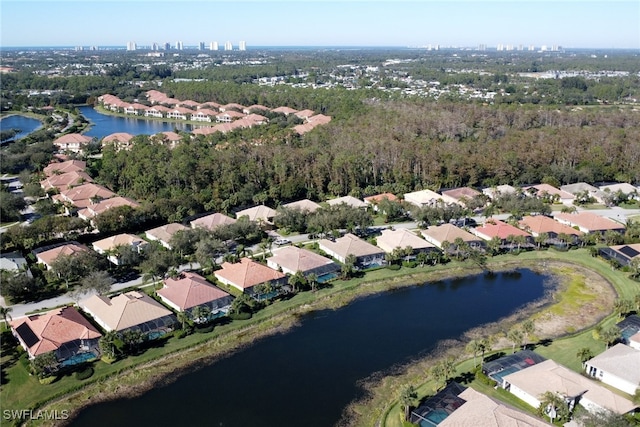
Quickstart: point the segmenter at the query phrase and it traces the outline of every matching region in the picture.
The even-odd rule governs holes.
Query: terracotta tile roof
[[[565,234],[577,236],[581,236],[583,233],[565,224],[561,224],[553,219],[543,215],[538,215],[534,216],[526,216],[519,222],[522,228],[528,231],[534,235],[538,235],[542,233]]]
[[[229,225],[235,223],[237,220],[227,216],[221,213],[215,213],[202,217],[190,222],[192,228],[202,227],[211,230],[223,225]]]
[[[267,122],[268,122],[268,118],[259,114],[251,113],[244,117],[243,120],[253,123],[257,124],[261,124]]]
[[[188,107],[194,109],[192,108],[196,108],[200,106],[200,103],[197,102],[192,100],[186,100],[181,102],[177,105]]]
[[[209,135],[220,131],[214,126],[211,126],[207,127],[201,127],[193,130],[191,133],[195,135]]]
[[[221,111],[225,111],[231,109],[236,109],[240,111],[242,111],[245,107],[242,105],[235,103],[229,103],[224,105],[219,108]]]
[[[334,271],[339,269],[337,264],[331,260],[313,252],[293,246],[287,246],[274,251],[272,257],[267,258],[267,262],[270,267],[276,269],[281,267],[284,273],[294,274],[299,271],[303,273],[314,270],[334,267]]]
[[[302,211],[306,211],[310,213],[315,211],[321,207],[320,205],[308,199],[301,200],[281,205],[284,207],[290,209],[298,209]]]
[[[9,322],[15,333],[20,336],[22,343],[29,344],[27,351],[33,357],[56,350],[64,344],[78,340],[84,339],[86,340],[100,338],[101,335],[96,328],[73,307],[65,307],[53,311],[37,315],[30,316]],[[33,332],[33,337],[29,332]]]
[[[277,113],[282,113],[286,115],[292,114],[297,112],[298,111],[294,109],[289,107],[284,106],[280,106],[282,107],[278,107],[271,110],[274,112]]]
[[[387,253],[391,253],[395,249],[399,247],[403,249],[410,246],[413,250],[430,249],[435,248],[434,245],[411,232],[405,229],[400,229],[392,230],[386,229],[381,232],[381,235],[376,238],[376,245]]]
[[[390,201],[396,201],[399,199],[394,194],[390,193],[381,193],[383,194],[374,195],[366,197],[363,200],[368,203],[372,204],[376,204],[385,199],[385,198]]]
[[[470,200],[479,195],[483,194],[478,191],[472,188],[468,187],[463,187],[442,191],[442,196],[447,196],[459,201],[463,199],[467,199]]]
[[[90,250],[85,246],[77,243],[67,243],[51,249],[42,251],[35,250],[34,252],[39,262],[43,263],[48,266],[51,266],[51,264],[55,259],[61,255],[74,255],[81,252]]]
[[[215,102],[213,102],[209,101],[211,102],[206,102],[201,104],[198,108],[198,109],[203,108],[214,108],[218,111],[221,105]]]
[[[75,185],[87,182],[93,182],[93,180],[85,171],[72,171],[57,175],[53,175],[41,181],[40,184],[45,191],[51,189],[57,189],[60,191],[64,191]]]
[[[312,116],[307,119],[309,122],[315,125],[320,125],[327,124],[332,121],[332,117],[321,114],[317,114],[317,115]]]
[[[118,196],[116,196],[99,202],[95,204],[90,204],[84,209],[78,210],[78,216],[87,219],[93,218],[98,215],[110,209],[123,206],[129,206],[133,208],[137,208],[141,205],[132,199]]]
[[[331,206],[339,205],[343,203],[349,206],[356,208],[366,208],[368,205],[361,200],[352,196],[344,196],[325,201]]]
[[[216,114],[216,118],[224,118],[228,117],[232,119],[237,119],[245,117],[244,113],[239,112],[231,110],[230,111],[226,111],[221,113]]]
[[[78,172],[86,170],[86,162],[79,160],[67,160],[67,161],[52,163],[45,167],[43,171],[45,175],[50,176],[55,175],[61,173],[74,172],[72,171]]]
[[[89,183],[71,188],[60,193],[62,199],[80,208],[83,208],[89,206],[92,198],[98,198],[107,199],[116,196],[116,194],[104,187],[93,183]]]
[[[333,241],[327,239],[323,239],[318,242],[320,249],[328,253],[332,253],[337,254],[340,258],[345,258],[351,254],[357,257],[362,257],[366,256],[384,254],[383,250],[365,241],[350,233],[344,234],[344,236]]]
[[[212,285],[204,278],[196,273],[186,272],[176,279],[168,278],[163,281],[164,287],[156,292],[164,299],[170,301],[182,311],[186,310],[217,300],[230,297],[230,294]]]
[[[263,105],[257,104],[255,104],[244,108],[243,111],[245,114],[249,114],[253,112],[251,111],[270,111],[270,108],[267,107]]]
[[[474,229],[474,233],[478,236],[486,240],[490,240],[494,237],[498,237],[502,240],[506,239],[510,236],[518,236],[531,237],[530,234],[520,229],[509,224],[493,218],[489,218],[483,225]]]
[[[513,386],[536,398],[548,391],[556,392],[566,396],[576,396],[581,395],[583,400],[588,400],[603,408],[618,414],[624,414],[637,407],[630,401],[591,380],[558,364],[552,360],[547,360],[504,377],[505,381]]]
[[[224,283],[229,283],[241,290],[245,290],[259,284],[269,281],[280,281],[286,277],[284,274],[275,270],[246,258],[242,258],[238,263],[233,263],[224,262],[220,270],[215,271],[216,278]]]
[[[311,110],[307,109],[299,111],[298,111],[294,113],[295,116],[302,119],[307,119],[315,114],[315,112]]]
[[[134,138],[134,135],[124,132],[120,132],[116,133],[113,133],[109,135],[104,137],[102,141],[103,143],[116,142],[130,142],[130,140]]]
[[[467,243],[480,241],[480,238],[452,224],[441,224],[443,225],[429,227],[425,230],[420,231],[425,238],[439,247],[441,246],[442,242],[446,241],[453,243],[458,238],[460,238]]]
[[[588,212],[581,211],[583,212],[571,213],[557,213],[554,218],[563,223],[573,226],[578,226],[583,231],[587,232],[613,230],[624,230],[624,225],[607,218]]]
[[[545,194],[550,195],[558,195],[561,200],[572,200],[576,197],[574,195],[565,191],[559,189],[548,184],[542,184],[527,187],[523,187],[523,190],[528,193],[531,188],[536,190],[535,194],[539,197],[543,197]]]
[[[170,131],[164,131],[166,132],[161,132],[154,135],[153,136],[154,139],[165,139],[169,141],[170,142],[178,142],[182,140],[182,136],[174,132]]]
[[[187,227],[179,223],[171,223],[153,229],[147,230],[145,234],[149,239],[153,240],[157,240],[168,244],[172,237],[176,232],[189,229]]]
[[[108,330],[122,331],[139,325],[144,323],[174,314],[161,304],[142,292],[132,291],[117,296],[110,299],[103,296],[94,295],[78,304],[82,307],[81,308],[94,317],[96,321]]]
[[[239,218],[243,216],[248,216],[249,220],[253,221],[257,221],[261,220],[268,223],[273,219],[277,213],[275,210],[268,207],[264,205],[259,205],[254,207],[237,212],[236,213],[236,217]]]
[[[60,137],[54,140],[54,144],[59,145],[64,145],[78,143],[82,145],[91,142],[92,138],[81,134],[75,133],[70,133],[72,134],[67,134]]]
[[[494,400],[485,395],[478,392],[471,388],[468,388],[458,395],[465,402],[440,423],[438,427],[549,427],[551,425],[533,416]]]
[[[125,233],[112,236],[99,240],[93,243],[93,247],[98,251],[106,252],[116,248],[118,246],[133,246],[137,247],[142,246],[148,244],[145,240],[135,235]]]
[[[197,112],[194,113],[194,115],[202,115],[214,117],[219,114],[218,112],[210,109],[204,108],[200,109],[198,109]]]

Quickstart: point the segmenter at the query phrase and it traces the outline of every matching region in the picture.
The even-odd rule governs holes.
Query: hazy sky
[[[422,46],[435,43],[442,46],[513,45],[559,45],[563,47],[624,48],[640,49],[640,0],[619,0],[597,1],[582,0],[440,1],[421,0],[405,1],[248,1],[108,0],[56,1],[0,0],[0,46],[125,46],[129,40],[141,45],[181,41],[187,46],[218,41],[221,45],[228,40],[237,46],[239,40],[245,40],[248,47],[255,46]]]

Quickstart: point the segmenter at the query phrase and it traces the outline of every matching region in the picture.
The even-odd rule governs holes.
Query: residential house
[[[147,241],[135,235],[125,233],[108,237],[97,241],[93,243],[93,249],[100,254],[106,254],[109,261],[116,265],[122,265],[122,261],[117,253],[113,252],[120,246],[127,246],[132,248],[136,253],[142,253],[149,244]]]
[[[308,199],[301,200],[285,204],[281,206],[288,209],[297,209],[303,212],[312,213],[319,209],[320,209],[320,205]]]
[[[167,305],[176,311],[189,313],[193,319],[195,307],[206,307],[210,312],[208,319],[194,319],[197,323],[201,323],[226,314],[230,308],[233,298],[230,294],[216,287],[208,282],[204,277],[192,272],[184,272],[175,278],[167,278],[163,280],[163,287],[157,291],[158,297]]]
[[[311,110],[307,109],[299,111],[292,113],[297,117],[304,120],[307,120],[314,115],[315,115],[315,112]]]
[[[258,222],[264,224],[273,225],[273,219],[277,213],[275,210],[268,207],[264,205],[259,205],[254,207],[236,212],[236,216],[238,219],[244,216],[248,217],[248,220]]]
[[[85,208],[102,200],[117,196],[116,194],[104,187],[100,185],[92,183],[86,183],[63,191],[59,194],[53,196],[52,200],[59,203],[67,204],[80,209]]]
[[[533,195],[539,198],[548,200],[552,202],[559,202],[565,205],[572,206],[575,199],[575,196],[572,194],[561,190],[548,184],[543,183],[532,186],[523,187],[523,193],[529,195]]]
[[[124,132],[119,132],[117,133],[113,133],[107,136],[102,139],[102,143],[103,147],[108,145],[112,145],[114,147],[115,151],[126,150],[130,149],[131,145],[131,142],[134,137],[134,135]]]
[[[574,204],[581,202],[587,202],[586,198],[591,198],[597,203],[604,203],[604,198],[605,194],[599,189],[589,184],[582,182],[571,184],[561,186],[560,190],[567,192],[575,196]]]
[[[279,107],[272,109],[272,112],[276,113],[280,113],[286,115],[284,116],[288,116],[290,114],[294,114],[298,111],[294,109],[289,107],[283,106],[281,107]]]
[[[628,183],[615,183],[617,184],[612,184],[600,186],[599,188],[603,193],[608,194],[614,194],[621,193],[627,196],[631,199],[635,199],[640,200],[640,189]]]
[[[512,225],[490,217],[482,226],[471,229],[471,232],[477,236],[487,241],[489,241],[496,237],[500,239],[503,246],[516,244],[510,241],[512,237],[522,236],[525,240],[525,244],[520,246],[532,245],[534,243],[532,235]]]
[[[175,147],[179,143],[182,141],[182,136],[174,132],[170,131],[166,131],[155,134],[151,138],[152,141],[166,145],[167,145],[171,148]]]
[[[60,151],[70,151],[75,153],[79,153],[83,151],[85,146],[92,142],[92,138],[81,134],[75,133],[71,133],[59,137],[53,141],[53,144],[57,146]]]
[[[294,246],[288,246],[276,250],[271,257],[267,258],[267,265],[274,270],[281,270],[283,273],[293,275],[299,272],[306,276],[314,273],[321,282],[323,277],[328,277],[340,270],[340,266],[333,261],[314,252]]]
[[[454,200],[459,204],[466,206],[469,201],[482,194],[482,193],[472,188],[468,187],[461,187],[443,191],[442,190],[441,194]]]
[[[219,270],[214,271],[215,278],[222,283],[233,287],[244,293],[251,295],[256,294],[255,286],[270,282],[276,286],[285,284],[287,280],[286,275],[278,271],[256,262],[248,258],[242,258],[239,262],[235,263],[224,262]]]
[[[129,104],[124,108],[123,113],[127,115],[144,115],[146,111],[149,107],[146,106],[138,103],[133,103],[135,104]]]
[[[553,392],[558,394],[563,398],[567,400],[570,406],[579,404],[592,413],[606,410],[622,415],[634,410],[638,405],[591,380],[551,360],[547,360],[522,370],[508,375],[504,377],[506,389],[514,395],[535,408],[540,407],[540,397],[547,392]]]
[[[630,337],[634,336],[640,332],[640,315],[634,314],[628,316],[616,324],[620,331],[621,337],[620,341],[625,344],[630,344]]]
[[[254,125],[261,125],[269,122],[268,118],[264,116],[257,114],[254,113],[246,115],[244,118],[240,119],[247,123],[247,127],[251,127]]]
[[[427,189],[404,194],[404,200],[409,203],[420,208],[427,207],[433,207],[441,203],[448,204],[459,204],[457,200],[447,196],[444,196],[433,191]]]
[[[194,228],[201,227],[209,230],[213,230],[221,226],[234,224],[237,220],[227,216],[221,213],[215,213],[208,215],[204,216],[190,222],[191,228],[196,229]]]
[[[186,100],[184,101],[183,101],[178,104],[177,105],[181,107],[185,107],[193,110],[198,109],[200,109],[200,106],[201,104],[195,101],[191,100]]]
[[[229,103],[219,107],[220,112],[230,112],[234,111],[237,112],[241,112],[243,111],[245,107],[239,104],[235,103]]]
[[[334,240],[323,239],[318,242],[320,250],[344,264],[350,255],[354,255],[356,259],[355,266],[365,268],[384,265],[385,261],[385,252],[381,249],[365,241],[350,233],[344,234],[344,236]]]
[[[210,101],[208,102],[203,103],[197,108],[200,109],[208,109],[220,111],[219,109],[221,105],[215,102]]]
[[[177,119],[184,120],[189,120],[193,111],[187,108],[181,107],[174,107],[167,112],[167,118]]]
[[[418,236],[408,230],[400,228],[400,229],[391,230],[391,229],[382,230],[381,235],[376,238],[376,245],[387,253],[393,252],[396,248],[405,249],[409,247],[412,248],[412,254],[416,254],[420,252],[426,252],[438,250],[433,244]]]
[[[98,343],[102,335],[87,319],[80,314],[76,308],[68,306],[40,314],[32,315],[9,321],[12,333],[27,353],[30,360],[47,353],[54,352],[56,358],[62,366],[77,364],[88,359],[98,357],[100,353]]]
[[[519,223],[521,228],[530,233],[535,237],[537,237],[545,232],[549,237],[548,242],[555,243],[559,243],[559,236],[564,234],[570,237],[571,241],[561,243],[576,243],[579,238],[583,233],[565,224],[560,223],[551,218],[544,215],[537,215],[533,216],[525,216]]]
[[[601,381],[604,383],[633,396],[640,387],[640,350],[631,347],[623,344],[617,344],[602,353],[589,360],[584,363],[585,370],[588,375]]]
[[[171,110],[170,108],[160,105],[155,105],[155,106],[148,108],[145,112],[145,117],[152,117],[161,118],[168,117],[168,115]]]
[[[614,259],[619,262],[621,266],[628,266],[635,259],[640,259],[640,242],[635,244],[628,244],[618,245],[602,248],[599,251],[604,258],[609,260]]]
[[[214,111],[210,109],[200,109],[191,114],[191,120],[193,121],[212,122],[214,118],[218,115],[218,112]]]
[[[640,332],[639,332],[629,337],[628,342],[628,344],[630,347],[640,351]]]
[[[230,123],[235,120],[245,117],[246,116],[242,113],[236,111],[230,110],[231,111],[227,111],[220,113],[219,113],[214,117],[216,117],[216,121],[220,123]]]
[[[512,186],[508,185],[498,185],[498,186],[486,188],[482,190],[482,193],[489,197],[489,198],[493,200],[501,195],[513,194],[518,192],[518,189]]]
[[[267,112],[271,109],[267,107],[259,104],[254,104],[243,109],[242,112],[248,115],[254,113]]]
[[[625,229],[624,225],[608,218],[603,217],[590,212],[580,211],[582,212],[570,213],[556,213],[554,218],[561,223],[566,224],[572,227],[578,227],[578,229],[584,233],[603,233],[609,230],[620,233],[624,233]]]
[[[394,194],[390,193],[382,193],[380,194],[374,195],[363,198],[365,204],[372,207],[374,211],[378,212],[378,205],[382,200],[387,200],[391,202],[396,202],[400,200]]]
[[[17,252],[11,252],[9,253],[4,253],[0,255],[0,271],[2,270],[10,272],[25,272],[30,277],[32,276],[30,271],[26,260],[21,253]]]
[[[47,269],[51,269],[52,264],[60,255],[73,256],[81,252],[90,251],[87,247],[76,242],[69,242],[52,248],[49,247],[41,248],[32,251],[36,257],[38,263],[43,264]]]
[[[45,191],[54,190],[59,192],[67,190],[72,187],[85,183],[90,183],[94,181],[85,171],[73,171],[65,173],[50,175],[39,183]]]
[[[170,244],[171,239],[175,233],[179,231],[187,230],[189,228],[179,223],[171,223],[145,231],[145,237],[149,240],[153,241],[157,241],[163,246],[171,251],[172,248]]]
[[[456,408],[451,414],[438,424],[438,427],[458,427],[462,426],[477,427],[504,427],[508,426],[533,427],[550,427],[552,425],[529,414],[491,398],[469,387],[457,396],[465,402],[460,406]]]
[[[149,339],[157,338],[172,330],[177,322],[176,316],[161,304],[143,292],[139,291],[130,291],[111,298],[104,296],[94,295],[80,302],[79,306],[97,322],[105,331],[115,331],[122,333],[129,330],[142,332]]]
[[[61,162],[53,162],[46,166],[43,170],[44,174],[49,177],[70,172],[84,172],[86,168],[86,162],[79,160],[68,160]]]
[[[341,204],[345,204],[353,208],[363,208],[365,209],[369,206],[365,202],[359,199],[352,196],[344,196],[328,200],[325,202],[331,206],[336,206]]]
[[[421,232],[424,238],[430,243],[441,249],[450,249],[442,247],[443,242],[448,242],[452,245],[457,239],[461,239],[472,248],[479,249],[483,248],[485,245],[484,240],[473,234],[452,224],[444,224],[437,226],[431,226]]]
[[[132,208],[136,208],[140,207],[140,204],[129,198],[118,196],[103,200],[102,200],[97,203],[91,203],[85,209],[80,209],[77,213],[79,218],[87,220],[90,220],[103,213],[109,210],[117,207],[128,206]]]

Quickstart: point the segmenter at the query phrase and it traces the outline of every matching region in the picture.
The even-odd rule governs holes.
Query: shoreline
[[[456,266],[452,269],[418,272],[409,272],[405,275],[391,278],[378,282],[367,282],[324,296],[310,304],[301,305],[283,313],[276,314],[262,321],[178,351],[100,379],[78,390],[53,399],[43,405],[43,409],[67,410],[73,416],[61,425],[67,425],[83,408],[102,402],[137,396],[157,386],[171,383],[186,373],[191,372],[246,348],[256,341],[278,333],[283,333],[298,325],[298,316],[307,312],[328,309],[338,309],[360,298],[401,287],[418,285],[420,282],[429,283],[482,273],[477,267]],[[520,310],[504,319],[466,331],[462,336],[447,341],[459,344],[460,339],[481,329],[502,324],[513,316],[522,321],[524,311],[529,318],[543,308],[554,305],[554,293],[559,291],[562,280],[554,280],[543,297],[528,304],[525,310]],[[537,260],[514,260],[497,260],[492,271],[498,272],[511,271],[520,268],[526,268],[558,277],[546,266],[542,268]],[[345,409],[345,415],[352,406],[368,396],[372,390],[371,378],[367,378],[362,380],[365,386],[365,396],[349,404]],[[406,371],[407,366],[392,366],[378,375],[384,378],[397,372]],[[438,342],[438,348],[421,359],[432,359],[442,352],[443,344],[447,349],[453,346]],[[569,261],[555,259],[544,263],[561,266],[572,265]],[[611,283],[605,280],[609,288],[616,292]]]

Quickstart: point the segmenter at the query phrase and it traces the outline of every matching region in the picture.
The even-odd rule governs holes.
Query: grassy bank
[[[612,269],[606,262],[590,256],[587,250],[582,249],[568,252],[547,251],[522,253],[517,257],[524,267],[530,263],[550,269],[563,280],[562,291],[553,293],[553,304],[528,315],[535,323],[544,322],[546,318],[567,312],[577,313],[574,325],[566,328],[564,333],[553,336],[538,335],[532,338],[546,343],[534,346],[537,352],[547,358],[552,359],[578,372],[582,369],[577,353],[580,349],[587,348],[595,355],[605,350],[605,344],[594,339],[592,331],[596,324],[610,325],[619,320],[612,312],[611,300],[606,304],[598,300],[598,295],[585,290],[585,282],[580,278],[585,272],[595,273],[604,281],[611,285],[620,298],[631,298],[640,291],[640,284],[629,279],[628,274]],[[360,426],[380,425],[389,427],[402,426],[400,406],[397,399],[401,387],[407,384],[413,384],[418,391],[419,398],[434,394],[439,386],[429,375],[429,368],[435,364],[439,357],[454,355],[459,362],[456,368],[457,376],[472,371],[473,359],[470,354],[465,356],[464,341],[459,341],[458,345],[447,349],[438,356],[433,356],[417,361],[391,376],[386,377],[369,386],[370,395],[362,401],[353,403],[350,408],[353,423]],[[476,380],[470,384],[475,389],[525,411],[533,413],[531,407],[503,390],[496,390]],[[583,323],[579,315],[581,308],[587,304],[601,311],[599,318],[590,324]],[[510,258],[499,257],[490,261],[490,266],[499,265]],[[560,261],[570,263],[572,267],[552,265],[550,261]],[[499,349],[507,353],[511,353],[511,346],[504,346]],[[509,325],[504,324],[503,330],[508,329]],[[468,378],[463,376],[458,379]]]

